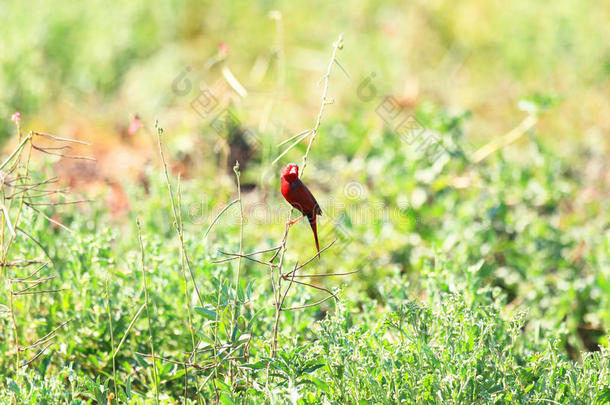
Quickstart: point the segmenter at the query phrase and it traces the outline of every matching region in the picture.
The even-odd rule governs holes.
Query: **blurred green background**
[[[295,127],[304,119],[311,120],[310,107],[317,103],[319,90],[315,85],[326,62],[328,45],[343,31],[347,44],[339,59],[356,84],[373,72],[381,93],[416,93],[419,101],[434,101],[449,109],[470,110],[474,115],[469,133],[487,139],[507,130],[520,116],[515,106],[518,99],[533,92],[556,93],[564,99],[547,128],[556,138],[575,137],[582,131],[608,129],[609,24],[610,6],[607,1],[589,2],[562,0],[550,3],[485,1],[379,2],[354,1],[347,4],[233,1],[223,4],[201,1],[121,2],[3,2],[0,11],[4,23],[0,29],[2,45],[0,90],[2,94],[1,114],[8,117],[15,110],[63,122],[72,115],[92,115],[101,126],[124,120],[125,110],[157,117],[161,108],[188,103],[169,91],[173,79],[188,65],[199,80],[214,81],[210,73],[203,68],[206,60],[215,53],[219,40],[230,46],[229,64],[246,88],[268,90],[273,80],[277,47],[276,26],[268,14],[278,9],[283,15],[283,52],[286,70],[283,96],[290,98],[289,118]],[[346,83],[338,78],[334,95],[342,102],[341,113],[351,114],[358,105],[366,113],[373,109],[362,106]],[[251,75],[257,61],[272,65],[261,73]],[[2,137],[7,138],[11,128],[4,122]]]

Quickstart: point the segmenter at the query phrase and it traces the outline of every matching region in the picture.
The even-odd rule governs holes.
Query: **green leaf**
[[[267,366],[266,365],[263,361],[259,361],[259,362],[248,364],[246,364],[240,365],[240,368],[246,368],[256,370],[263,369]]]
[[[213,339],[202,332],[200,331],[197,332],[197,333],[202,339],[211,344],[215,343],[214,342],[214,339]]]
[[[205,317],[209,319],[214,320],[216,319],[216,312],[212,310],[206,308],[200,307],[195,307],[195,310],[201,314]]]
[[[215,383],[218,388],[222,391],[227,392],[231,392],[231,387],[227,384],[220,380],[215,380]]]
[[[9,379],[8,382],[8,388],[19,398],[21,398],[19,387],[13,379]]]
[[[610,387],[607,387],[598,395],[597,400],[600,403],[610,403]]]
[[[316,386],[321,390],[327,393],[330,393],[330,389],[326,383],[322,380],[319,378],[315,377],[311,377],[311,379]]]
[[[308,368],[303,369],[302,373],[310,373],[320,368],[325,366],[325,364],[315,364],[315,365],[307,367]]]
[[[231,336],[231,342],[234,343],[235,343],[238,330],[239,330],[238,325],[236,324],[233,329]]]
[[[228,394],[224,393],[223,392],[220,396],[220,402],[224,405],[233,405],[234,403],[234,402]]]
[[[241,284],[238,284],[237,293],[237,294],[239,301],[244,302],[245,302],[245,296],[243,288]]]
[[[247,301],[250,301],[252,294],[252,289],[253,283],[251,280],[247,285],[246,289],[246,293]]]

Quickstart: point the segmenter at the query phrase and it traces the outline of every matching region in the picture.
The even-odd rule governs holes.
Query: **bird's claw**
[[[299,221],[303,218],[303,215],[298,218],[294,220],[289,220],[286,222],[286,226],[289,227],[293,225]]]

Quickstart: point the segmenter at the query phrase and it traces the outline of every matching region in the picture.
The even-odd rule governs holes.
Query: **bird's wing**
[[[311,214],[322,215],[322,212],[320,206],[311,192],[299,179],[297,186],[304,195],[308,201],[307,207],[305,207],[309,212]]]

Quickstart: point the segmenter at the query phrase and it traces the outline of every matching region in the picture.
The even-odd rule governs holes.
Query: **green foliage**
[[[266,271],[248,262],[238,292],[229,281],[231,274],[228,264],[211,264],[214,244],[236,246],[236,224],[219,223],[207,249],[199,240],[203,228],[186,222],[185,247],[190,254],[204,305],[193,296],[186,302],[180,259],[169,221],[159,221],[159,210],[171,210],[161,176],[151,176],[150,195],[137,209],[143,225],[155,346],[161,357],[182,361],[192,345],[185,306],[191,305],[201,364],[216,357],[222,363],[200,394],[227,403],[274,400],[306,403],[389,403],[456,402],[525,403],[544,399],[565,403],[605,403],[610,385],[610,356],[605,339],[599,339],[601,352],[585,353],[575,362],[566,347],[584,348],[580,328],[583,322],[608,325],[603,267],[608,233],[583,231],[558,232],[552,219],[575,187],[574,174],[562,169],[561,161],[541,146],[534,147],[538,168],[497,160],[476,169],[485,193],[449,187],[445,178],[451,171],[470,167],[458,156],[446,162],[435,177],[427,180],[422,173],[431,169],[424,161],[401,156],[388,157],[396,139],[387,135],[365,161],[365,174],[379,152],[387,155],[385,170],[397,180],[399,188],[371,177],[368,181],[386,201],[397,201],[401,194],[421,190],[428,202],[410,207],[419,221],[390,221],[372,228],[357,218],[351,218],[350,241],[339,257],[329,250],[320,266],[339,270],[360,262],[362,271],[344,286],[339,303],[287,313],[281,319],[281,346],[275,358],[268,357],[273,320],[272,297]],[[51,272],[57,275],[52,286],[64,288],[61,294],[44,295],[22,300],[17,310],[19,319],[31,318],[37,322],[19,322],[20,336],[40,336],[64,319],[73,319],[34,368],[5,380],[0,392],[7,398],[16,395],[25,403],[97,400],[114,394],[108,316],[112,316],[115,342],[121,340],[144,298],[135,230],[119,235],[114,231],[104,231],[105,209],[94,202],[90,207],[97,214],[70,216],[68,224],[77,233],[50,231],[41,217],[27,217],[24,224],[56,260]],[[130,398],[154,398],[150,360],[135,353],[148,353],[148,322],[140,316],[117,354],[117,396],[127,403]],[[195,389],[210,372],[192,370],[185,376],[184,367],[157,359],[161,397],[180,402],[186,377],[189,383],[188,398],[195,399]],[[591,256],[580,265],[570,264],[562,250],[576,245],[575,235],[587,235]],[[303,287],[288,297],[289,305],[305,304],[316,296]],[[16,257],[25,256],[38,247],[24,238],[16,246]],[[232,385],[228,380],[228,357],[239,357],[237,376]],[[258,244],[255,231],[246,225],[247,251]],[[238,296],[236,329],[230,330],[232,298]],[[110,274],[110,315],[105,308],[105,275]],[[363,257],[361,243],[371,231],[376,239]],[[0,367],[11,375],[10,357],[2,356]],[[573,220],[588,230],[600,226],[584,219]],[[9,318],[2,316],[3,336],[10,337]],[[184,184],[186,200],[200,186]],[[418,233],[420,243],[395,243]],[[599,272],[597,277],[583,277],[583,271]],[[232,346],[213,353],[212,347]],[[523,201],[510,199],[522,194]],[[550,276],[559,271],[562,279]],[[415,176],[403,175],[413,169]]]

